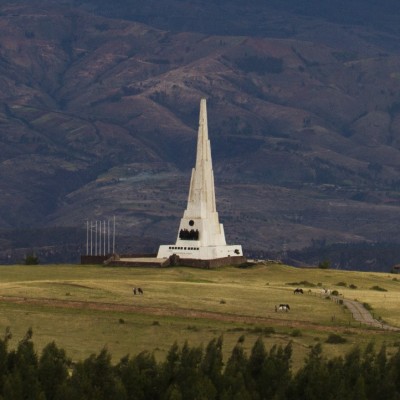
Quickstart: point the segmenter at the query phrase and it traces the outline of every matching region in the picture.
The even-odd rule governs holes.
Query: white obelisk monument
[[[239,245],[227,245],[226,243],[223,225],[219,223],[219,219],[216,207],[213,170],[212,165],[210,141],[208,137],[208,127],[207,118],[206,99],[201,99],[200,109],[196,163],[195,167],[192,172],[187,207],[180,222],[177,239],[175,245],[161,245],[158,252],[157,258],[168,258],[174,254],[184,259],[189,259],[208,260],[227,257],[243,256],[242,247]]]

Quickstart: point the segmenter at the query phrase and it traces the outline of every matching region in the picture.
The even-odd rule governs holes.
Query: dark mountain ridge
[[[157,243],[174,241],[179,220],[185,205],[191,168],[194,162],[199,99],[207,97],[219,213],[230,241],[240,242],[249,253],[260,251],[276,254],[308,248],[315,243],[334,244],[373,243],[376,250],[379,243],[399,243],[400,195],[400,74],[398,6],[389,2],[381,5],[368,1],[358,15],[353,3],[339,3],[336,14],[310,0],[299,6],[292,2],[254,2],[251,7],[241,2],[214,2],[150,1],[146,2],[34,1],[4,2],[0,7],[0,173],[0,230],[35,228],[54,236],[52,229],[81,229],[81,235],[61,234],[56,244],[43,236],[42,244],[83,246],[86,236],[85,221],[117,217],[119,235],[133,237],[129,247],[121,237],[121,251],[143,249],[142,237],[156,249]],[[10,260],[9,254],[20,246],[10,233],[10,240],[2,239],[2,260]],[[54,250],[63,260],[77,257]],[[39,252],[41,245],[36,242],[33,250]],[[394,254],[389,262],[398,263]]]

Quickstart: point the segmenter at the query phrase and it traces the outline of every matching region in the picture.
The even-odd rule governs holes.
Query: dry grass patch
[[[321,297],[321,286],[331,288],[339,282],[357,282],[357,290],[340,285],[340,291],[346,297],[358,299],[371,305],[376,313],[389,322],[400,325],[400,313],[399,306],[400,282],[394,281],[390,275],[340,271],[299,269],[278,265],[261,265],[248,269],[228,267],[215,270],[205,270],[185,268],[152,269],[140,268],[107,268],[99,266],[26,266],[1,267],[0,296],[18,296],[28,299],[53,299],[62,303],[44,306],[36,304],[15,304],[0,302],[0,333],[7,326],[11,326],[16,343],[32,325],[35,341],[40,347],[55,339],[75,359],[81,359],[107,345],[115,360],[128,353],[133,354],[145,350],[154,350],[157,357],[162,358],[175,340],[181,343],[187,339],[192,344],[205,344],[215,336],[223,335],[228,354],[240,336],[245,334],[245,344],[249,350],[258,336],[262,334],[267,345],[284,344],[292,340],[295,348],[294,359],[300,366],[310,346],[318,342],[325,342],[329,334],[348,325],[351,317],[340,305]],[[391,341],[395,334],[362,329],[348,334],[340,334],[348,340],[344,345],[324,344],[327,354],[335,355],[342,354],[355,343],[365,343],[372,339],[378,341]],[[115,309],[91,310],[61,306],[65,301],[115,305]],[[304,281],[311,283],[303,295],[294,295],[293,291],[297,285],[290,285]],[[275,305],[282,303],[290,304],[291,312],[275,312]],[[133,295],[131,287],[141,287],[145,291],[143,296]],[[388,289],[388,293],[369,290],[374,284]],[[135,307],[129,311],[126,307]],[[292,334],[298,330],[301,334]]]

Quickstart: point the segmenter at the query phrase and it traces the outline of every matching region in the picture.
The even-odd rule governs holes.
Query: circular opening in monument
[[[193,226],[194,225],[194,221],[192,220],[190,220],[189,223],[190,226]]]

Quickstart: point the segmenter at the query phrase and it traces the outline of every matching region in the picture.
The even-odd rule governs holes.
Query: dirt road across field
[[[356,301],[352,300],[341,299],[343,303],[349,310],[352,314],[354,319],[362,324],[364,324],[373,327],[380,328],[385,330],[396,331],[400,331],[400,328],[394,327],[384,323],[378,320],[374,319],[373,315],[360,303]],[[339,300],[339,297],[335,297],[336,300]]]
[[[270,325],[326,331],[340,331],[354,329],[347,326],[330,326],[320,325],[309,321],[293,320],[269,317],[257,317],[242,315],[197,310],[181,308],[165,308],[112,303],[67,300],[43,298],[32,298],[12,296],[0,296],[0,302],[25,305],[33,305],[54,308],[61,308],[91,310],[136,313],[140,314],[162,316],[174,316],[174,317],[216,320],[223,322],[250,323],[255,323],[270,326]],[[359,303],[349,300],[344,300],[344,302],[351,312],[356,320],[375,328],[395,330],[400,330],[397,328],[384,326],[378,321],[374,320],[369,312]]]

